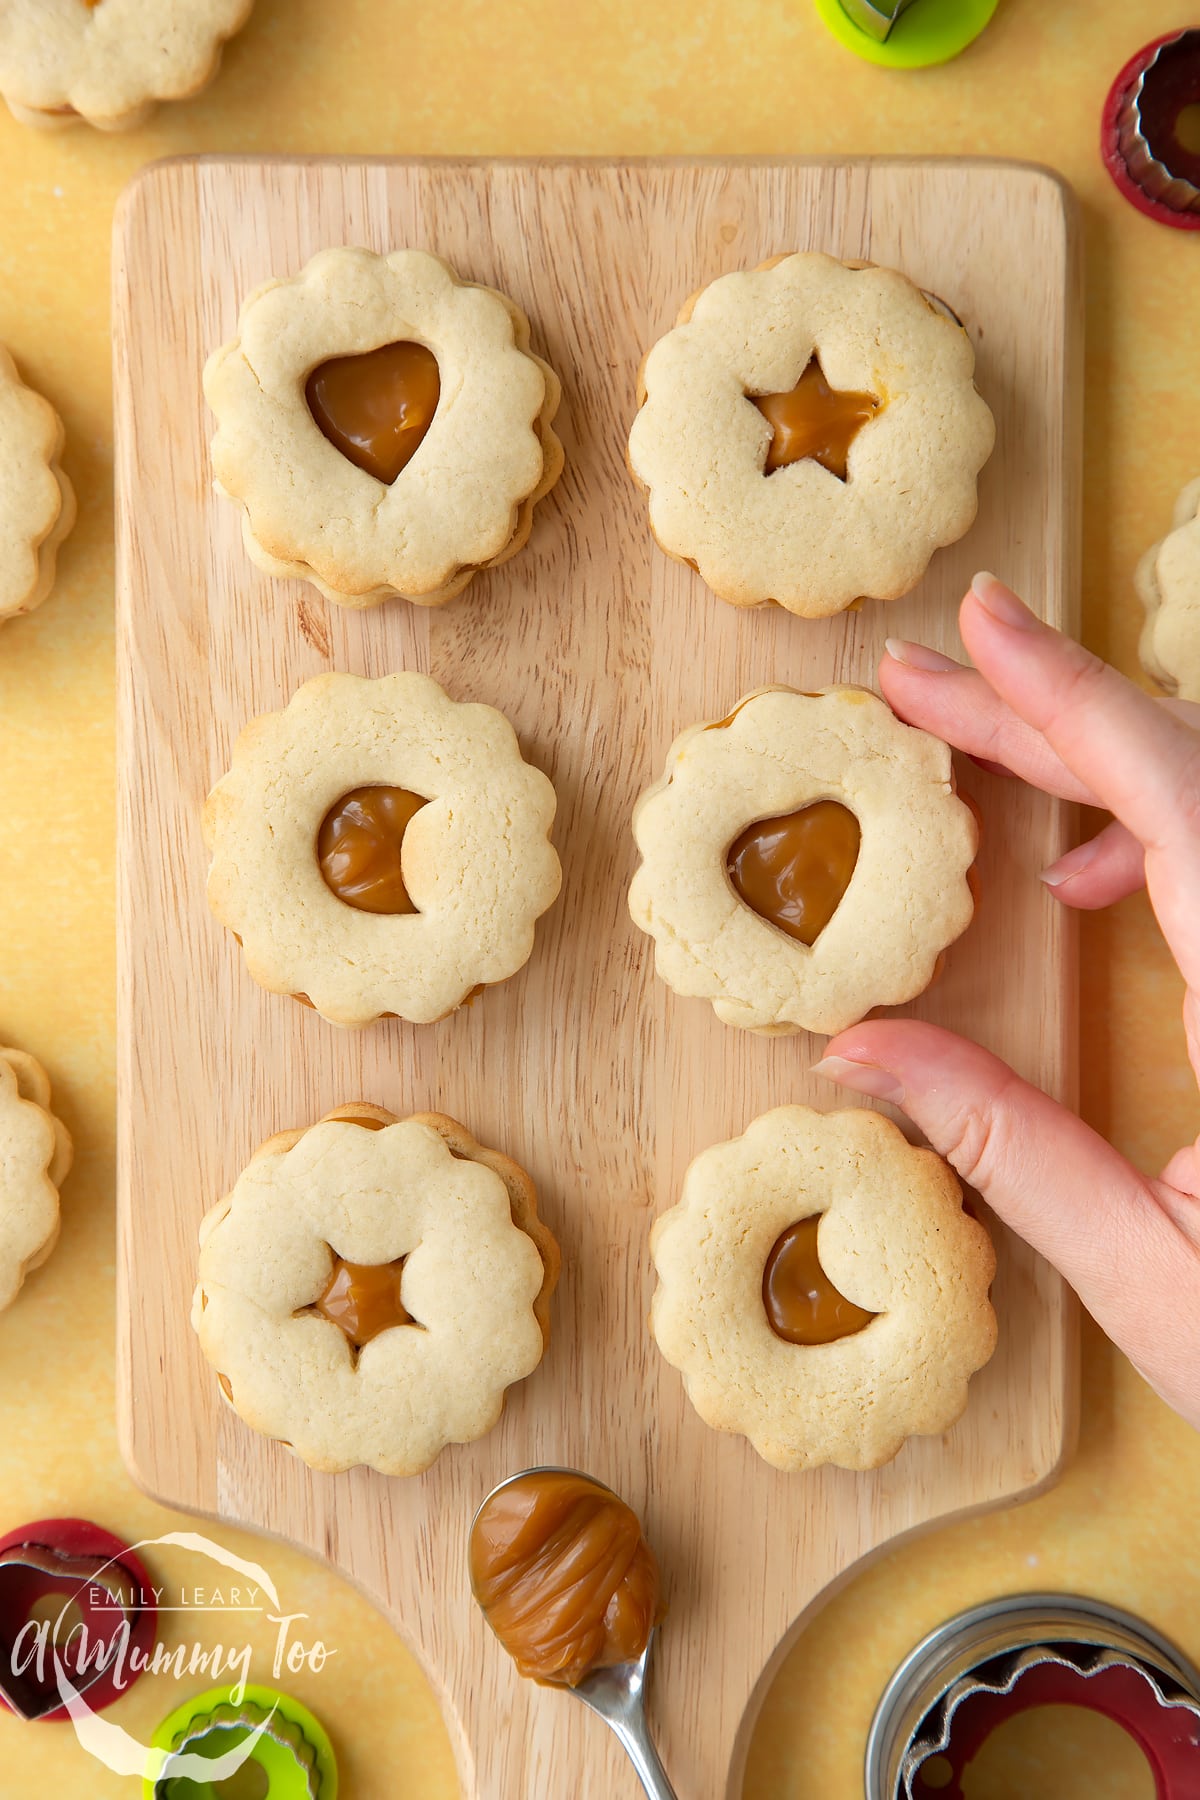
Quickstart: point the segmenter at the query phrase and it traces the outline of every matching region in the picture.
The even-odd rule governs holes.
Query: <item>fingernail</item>
[[[972,591],[980,604],[988,614],[1001,624],[1020,629],[1033,629],[1038,622],[1034,614],[1015,593],[990,572],[982,571],[973,576]]]
[[[923,672],[948,672],[961,670],[962,665],[951,658],[925,645],[887,637],[885,644],[887,654],[895,661]]]
[[[812,1066],[811,1073],[824,1077],[866,1095],[898,1104],[904,1101],[904,1088],[890,1072],[875,1064],[856,1061],[834,1055],[825,1057]]]
[[[1073,849],[1042,872],[1040,878],[1051,889],[1056,889],[1084,871],[1094,860],[1099,848],[1099,839],[1092,839]]]

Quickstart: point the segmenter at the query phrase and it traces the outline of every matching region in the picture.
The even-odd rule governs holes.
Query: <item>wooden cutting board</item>
[[[1075,1379],[1071,1303],[1056,1275],[998,1227],[1000,1347],[952,1433],[911,1443],[880,1472],[782,1475],[699,1422],[648,1335],[648,1232],[694,1154],[780,1102],[841,1103],[806,1073],[821,1043],[739,1034],[653,978],[651,950],[626,917],[631,809],[677,731],[765,683],[872,682],[885,631],[957,650],[956,603],[976,567],[996,569],[1067,630],[1077,621],[1081,324],[1072,201],[1048,172],[991,162],[516,163],[203,160],[155,165],[129,189],[116,219],[115,300],[120,696],[120,1384],[125,1455],[136,1480],[163,1502],[286,1537],[333,1563],[379,1601],[441,1694],[468,1800],[537,1800],[568,1789],[625,1800],[637,1787],[604,1727],[563,1696],[521,1682],[473,1609],[464,1567],[472,1509],[496,1480],[535,1461],[574,1464],[609,1482],[640,1510],[663,1565],[671,1609],[657,1647],[652,1723],[684,1800],[739,1794],[747,1738],[764,1688],[802,1621],[854,1563],[915,1528],[1032,1493],[1058,1471],[1072,1435]],[[198,1222],[265,1136],[354,1099],[452,1112],[531,1169],[565,1256],[549,1355],[483,1443],[447,1451],[421,1479],[316,1475],[226,1411],[187,1323]],[[999,431],[975,527],[906,600],[811,624],[774,609],[739,614],[656,549],[622,457],[640,356],[702,282],[797,247],[897,265],[966,321]],[[513,294],[532,320],[534,345],[563,376],[566,471],[522,554],[444,608],[338,611],[310,587],[266,579],[246,559],[234,508],[212,495],[200,369],[256,285],[339,243],[434,248],[464,274]],[[440,1025],[340,1032],[299,1006],[259,991],[205,906],[200,806],[243,723],[331,667],[375,676],[401,668],[428,670],[457,698],[498,704],[557,788],[564,889],[522,974]],[[984,812],[981,914],[916,1013],[973,1034],[1059,1097],[1073,1098],[1076,1019],[1071,927],[1035,876],[1069,842],[1070,810],[966,765],[962,783]]]

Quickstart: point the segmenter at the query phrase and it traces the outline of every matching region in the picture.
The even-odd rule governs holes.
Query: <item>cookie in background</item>
[[[60,418],[48,401],[23,383],[10,353],[0,344],[0,623],[33,610],[50,594],[54,582],[58,548],[76,520],[75,493],[59,462],[66,438]]]
[[[67,1130],[51,1110],[51,1083],[41,1064],[26,1051],[0,1047],[0,1311],[15,1299],[27,1274],[41,1265],[52,1254],[60,1228],[59,1191],[73,1161],[73,1145]]]
[[[1135,581],[1146,615],[1138,649],[1143,668],[1169,695],[1200,702],[1200,477],[1184,488],[1175,506],[1171,531],[1144,554],[1137,568]]]
[[[103,131],[121,131],[144,124],[160,101],[188,99],[199,93],[216,76],[225,42],[247,22],[254,0],[177,0],[166,6],[159,0],[6,0],[0,11],[0,94],[19,123],[56,130],[83,121]]]

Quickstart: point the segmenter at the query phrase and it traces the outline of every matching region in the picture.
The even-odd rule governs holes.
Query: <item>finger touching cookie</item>
[[[988,1296],[996,1259],[985,1229],[962,1210],[960,1187],[951,1169],[931,1151],[911,1147],[892,1121],[862,1108],[824,1115],[802,1106],[784,1106],[755,1119],[741,1137],[706,1149],[689,1167],[679,1203],[655,1223],[650,1244],[659,1282],[652,1304],[651,1328],[664,1357],[682,1373],[689,1399],[707,1425],[746,1436],[760,1456],[777,1468],[794,1472],[830,1463],[856,1471],[874,1468],[894,1457],[907,1437],[946,1431],[966,1408],[968,1377],[988,1361],[996,1344],[996,1321]]]
[[[334,1473],[362,1463],[396,1476],[419,1474],[450,1444],[474,1441],[500,1418],[507,1387],[533,1373],[549,1337],[549,1303],[559,1272],[558,1244],[538,1217],[536,1192],[526,1172],[500,1152],[480,1146],[465,1127],[441,1114],[419,1114],[401,1122],[380,1107],[344,1106],[311,1128],[279,1134],[260,1147],[228,1195],[203,1220],[192,1322],[227,1401],[253,1429],[285,1442],[311,1467]]]
[[[50,593],[54,580],[58,547],[71,529],[76,515],[75,494],[59,463],[65,439],[62,424],[52,405],[22,382],[10,354],[0,345],[0,623],[35,609]]]
[[[647,493],[652,532],[667,554],[692,564],[719,598],[741,607],[774,603],[803,617],[828,617],[864,597],[893,600],[916,586],[936,549],[960,539],[977,515],[976,477],[994,447],[993,416],[974,386],[974,351],[956,316],[896,271],[799,252],[716,280],[687,302],[675,326],[646,355],[628,450],[630,470]]]
[[[839,1031],[877,1007],[907,1002],[929,986],[944,950],[966,930],[975,910],[969,875],[979,842],[975,816],[954,791],[951,751],[941,740],[901,723],[877,695],[853,686],[806,694],[775,686],[744,696],[726,719],[685,729],[669,750],[664,776],[638,800],[632,826],[642,860],[629,890],[633,921],[654,940],[656,973],[679,994],[707,998],[723,1022],[767,1033]]]
[[[12,1304],[27,1274],[48,1258],[59,1235],[59,1190],[72,1164],[73,1148],[65,1126],[51,1113],[51,1085],[43,1067],[30,1054],[11,1048],[0,1048],[0,1310]]]
[[[1146,615],[1139,648],[1142,665],[1167,693],[1192,701],[1200,700],[1200,478],[1184,488],[1176,504],[1171,531],[1145,554],[1137,567],[1136,584]]]

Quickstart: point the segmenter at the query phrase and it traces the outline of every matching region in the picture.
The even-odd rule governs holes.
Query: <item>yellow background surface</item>
[[[1179,0],[1003,0],[992,27],[964,57],[940,71],[895,75],[854,60],[823,32],[810,0],[442,0],[427,9],[380,0],[261,0],[212,90],[126,136],[32,133],[0,115],[0,338],[63,415],[80,512],[52,599],[0,635],[0,1035],[45,1061],[78,1155],[64,1194],[62,1243],[0,1322],[0,1531],[41,1516],[81,1512],[134,1539],[183,1524],[139,1495],[122,1469],[114,1429],[114,713],[109,271],[111,211],[123,185],[149,159],[189,151],[399,153],[961,153],[1030,157],[1062,169],[1082,199],[1087,259],[1084,629],[1088,644],[1136,674],[1135,559],[1166,528],[1175,492],[1200,471],[1199,236],[1151,225],[1120,199],[1099,162],[1097,122],[1110,79],[1139,44],[1181,23]],[[814,1622],[778,1677],[756,1735],[746,1791],[753,1800],[857,1795],[863,1739],[878,1692],[900,1655],[947,1613],[991,1594],[1036,1586],[1080,1589],[1137,1610],[1200,1658],[1195,1511],[1200,1485],[1200,1439],[1173,1417],[1093,1328],[1085,1325],[1082,1443],[1059,1487],[1031,1505],[943,1530],[898,1550],[849,1583]],[[423,1678],[384,1622],[342,1582],[297,1555],[227,1532],[224,1541],[268,1562],[287,1610],[311,1615],[302,1631],[338,1650],[323,1673],[284,1680],[323,1716],[337,1743],[348,1800],[449,1800],[457,1791],[448,1743]],[[1084,1115],[1142,1167],[1155,1170],[1198,1129],[1196,1091],[1185,1062],[1177,975],[1140,896],[1083,926]],[[131,1796],[137,1785],[98,1769],[64,1726],[28,1726],[0,1717],[0,1796]],[[142,1682],[110,1715],[133,1730],[149,1726],[206,1677],[177,1685],[165,1677]],[[1044,1791],[1062,1800],[1134,1793],[1109,1756],[1068,1784],[1060,1770]],[[174,1583],[208,1578],[180,1551],[152,1557]],[[192,1639],[192,1621],[170,1619],[168,1643]]]

